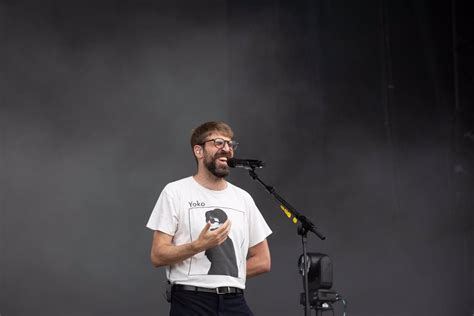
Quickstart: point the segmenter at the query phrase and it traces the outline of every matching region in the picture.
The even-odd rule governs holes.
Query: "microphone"
[[[229,167],[234,168],[242,168],[250,170],[252,170],[256,168],[262,168],[265,164],[264,162],[260,160],[250,159],[244,159],[230,158],[232,159],[228,159],[227,163]]]

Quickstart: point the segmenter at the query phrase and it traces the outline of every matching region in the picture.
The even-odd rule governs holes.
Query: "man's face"
[[[203,162],[205,167],[215,176],[219,178],[225,178],[229,173],[229,167],[227,164],[227,160],[233,157],[233,151],[226,142],[224,147],[219,149],[215,145],[213,141],[209,141],[202,145],[203,147],[204,158]],[[205,140],[209,140],[217,138],[220,138],[226,141],[230,141],[230,138],[218,133],[212,133]]]

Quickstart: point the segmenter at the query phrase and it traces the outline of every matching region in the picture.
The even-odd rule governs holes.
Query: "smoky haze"
[[[15,2],[3,1],[0,5],[2,48],[1,108],[0,315],[166,315],[170,305],[163,299],[165,270],[152,268],[149,258],[152,233],[144,226],[165,183],[193,174],[195,165],[188,141],[192,128],[208,120],[224,120],[232,126],[240,143],[236,157],[262,159],[268,164],[258,173],[292,204],[313,220],[328,239],[309,238],[309,251],[329,253],[334,263],[334,289],[348,299],[350,315],[468,315],[474,308],[472,297],[472,163],[473,141],[463,136],[470,131],[454,111],[451,40],[449,8],[433,4],[390,3],[386,8],[385,22],[391,45],[385,47],[381,2],[369,1],[364,4],[342,1],[302,1],[207,1],[129,2],[123,1],[85,2],[75,1]],[[302,248],[294,225],[286,219],[275,201],[242,170],[233,170],[229,180],[251,193],[273,231],[269,240],[272,256],[272,272],[247,282],[246,299],[256,315],[303,315],[298,299],[303,286],[296,264]],[[472,110],[467,109],[463,117],[472,117]],[[338,303],[336,313],[343,314]]]

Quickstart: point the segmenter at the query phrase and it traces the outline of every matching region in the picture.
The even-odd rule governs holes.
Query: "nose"
[[[229,144],[229,142],[224,142],[224,146],[221,148],[226,151],[231,151],[232,149]]]

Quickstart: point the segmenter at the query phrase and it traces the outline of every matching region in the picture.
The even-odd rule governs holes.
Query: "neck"
[[[211,173],[207,170],[204,170],[200,169],[193,177],[198,183],[208,189],[217,191],[226,189],[227,185],[227,181],[223,178],[216,177],[216,176]]]

